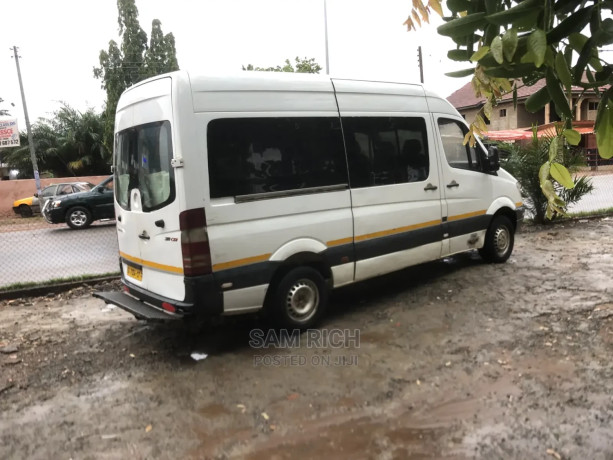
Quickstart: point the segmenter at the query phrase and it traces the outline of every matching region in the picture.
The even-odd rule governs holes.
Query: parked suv
[[[30,197],[17,200],[13,202],[13,209],[15,213],[24,217],[30,217],[35,213],[40,213],[47,201],[52,200],[57,197],[90,190],[95,186],[88,182],[68,182],[66,183],[53,184],[42,189],[40,195],[37,193]]]
[[[110,176],[102,182],[88,191],[74,194],[57,199],[48,201],[43,209],[43,214],[45,218],[49,223],[56,224],[65,222],[73,229],[83,229],[89,227],[94,220],[109,219],[115,218],[113,196],[113,176]]]

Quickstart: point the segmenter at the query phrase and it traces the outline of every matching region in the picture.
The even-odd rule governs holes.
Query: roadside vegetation
[[[65,177],[109,174],[112,157],[114,116],[118,99],[123,91],[137,82],[156,75],[179,69],[173,33],[163,34],[159,19],[153,19],[149,37],[140,25],[135,0],[117,0],[120,43],[110,40],[108,49],[99,51],[100,67],[93,68],[93,76],[102,81],[101,85],[107,94],[105,108],[99,113],[92,109],[81,112],[65,104],[48,119],[40,119],[32,125],[32,132],[41,177]],[[20,170],[19,179],[28,179],[34,177],[30,156],[28,139],[25,132],[20,134],[21,147],[6,149],[3,153],[2,162],[7,164],[9,168]],[[10,115],[9,109],[0,109],[0,114]]]
[[[543,193],[541,181],[539,175],[543,164],[550,160],[551,142],[557,142],[556,138],[543,138],[537,139],[535,135],[533,139],[528,145],[512,144],[502,144],[501,148],[509,152],[508,156],[501,165],[519,181],[525,201],[525,205],[535,222],[540,224],[552,221],[560,216],[567,215],[566,211],[570,205],[576,203],[583,197],[592,192],[593,188],[590,177],[584,176],[571,178],[571,174],[577,172],[586,163],[581,150],[567,145],[557,150],[556,155],[551,161],[564,167],[569,173],[570,186],[565,186],[555,180],[551,181],[554,191],[560,198],[554,211],[548,214],[548,197]]]
[[[472,76],[472,85],[476,96],[485,99],[485,105],[475,116],[465,142],[475,143],[475,135],[483,135],[487,130],[486,119],[490,118],[493,109],[505,94],[512,94],[516,105],[519,89],[545,80],[546,85],[526,100],[526,109],[531,112],[537,112],[549,104],[561,120],[554,138],[549,144],[550,150],[537,173],[541,191],[546,198],[546,217],[551,218],[563,213],[568,203],[563,199],[568,196],[555,183],[568,190],[574,186],[570,173],[564,165],[556,161],[558,150],[567,145],[578,145],[582,135],[571,127],[577,108],[570,103],[572,87],[578,87],[596,92],[601,96],[594,126],[599,154],[606,159],[613,157],[613,66],[609,61],[604,48],[613,44],[613,2],[594,0],[492,0],[481,2],[462,0],[413,0],[413,8],[405,23],[409,31],[428,21],[432,9],[447,22],[438,28],[438,33],[451,39],[453,48],[448,51],[447,57],[452,60],[466,63],[466,69],[446,74],[457,77]],[[443,11],[444,4],[451,15]]]

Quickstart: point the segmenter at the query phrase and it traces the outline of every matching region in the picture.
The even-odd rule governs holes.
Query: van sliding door
[[[356,259],[356,280],[365,279],[441,256],[441,212],[436,163],[431,156],[428,142],[425,117],[411,116],[342,116],[346,142],[351,184],[355,235],[354,239]]]

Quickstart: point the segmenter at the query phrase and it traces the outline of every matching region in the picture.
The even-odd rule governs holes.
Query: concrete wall
[[[580,111],[581,111],[581,121],[590,120],[592,121],[596,119],[597,111],[598,110],[589,110],[589,103],[592,102],[599,102],[599,100],[595,98],[591,98],[593,99],[584,99],[581,103]]]
[[[502,103],[492,108],[492,117],[490,123],[489,130],[493,131],[514,129],[517,125],[517,114],[514,108],[512,103]],[[506,115],[501,117],[500,112],[506,109]]]
[[[518,104],[517,111],[517,128],[529,128],[534,124],[541,125],[545,123],[545,114],[543,109],[535,113],[531,113],[526,110],[523,104]]]
[[[469,124],[473,122],[477,113],[478,113],[480,109],[472,108],[474,109],[463,109],[459,111],[460,113],[465,119]]]
[[[36,192],[35,179],[27,179],[23,180],[12,180],[0,181],[0,217],[16,216],[12,209],[12,205],[15,200],[25,198],[31,196]],[[41,179],[41,189],[49,185],[66,182],[90,182],[95,185],[101,182],[109,176],[107,175],[103,176],[89,176],[45,179]]]

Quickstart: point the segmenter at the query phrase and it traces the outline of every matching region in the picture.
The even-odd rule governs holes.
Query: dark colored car
[[[114,209],[113,176],[111,176],[102,182],[89,191],[70,195],[47,202],[43,209],[42,213],[47,221],[52,224],[65,223],[69,225],[72,229],[83,229],[89,227],[94,220],[111,219],[115,217]]]

